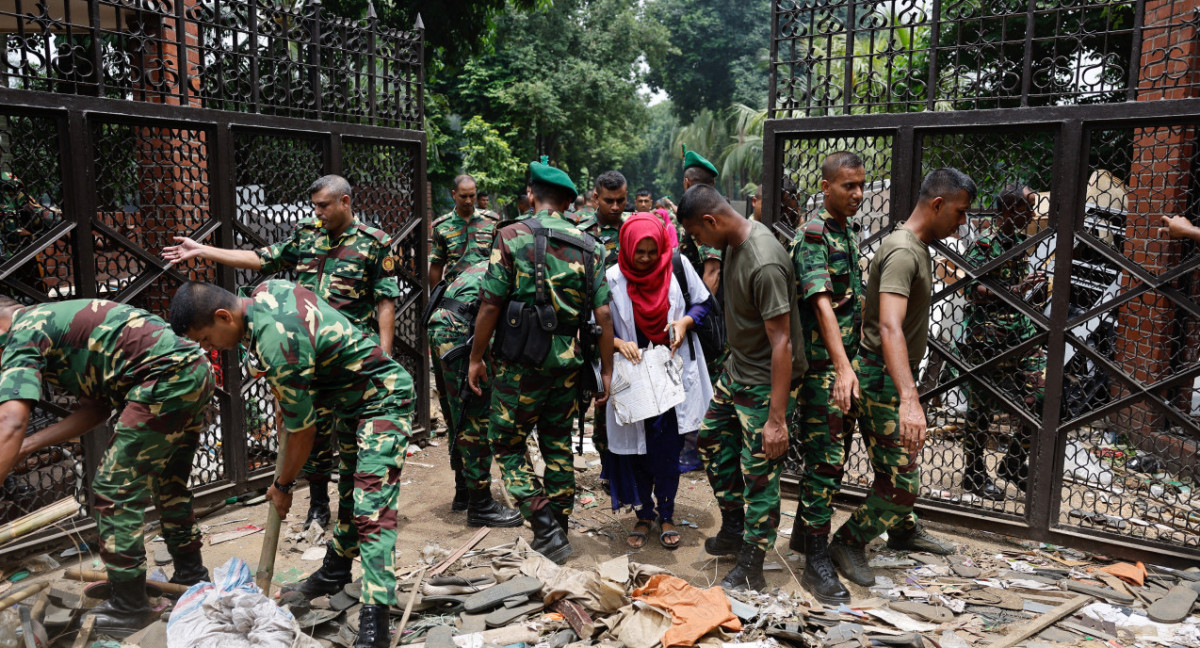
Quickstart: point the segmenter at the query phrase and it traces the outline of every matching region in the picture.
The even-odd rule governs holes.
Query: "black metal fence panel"
[[[312,212],[307,188],[318,176],[336,172],[351,180],[355,215],[391,234],[400,268],[395,355],[413,376],[418,394],[428,391],[427,349],[418,327],[425,300],[426,232],[422,119],[421,33],[384,30],[374,20],[354,21],[329,16],[316,4],[295,11],[266,2],[37,2],[18,0],[0,9],[0,40],[6,48],[0,86],[0,292],[29,304],[78,298],[118,300],[166,316],[171,295],[185,280],[205,280],[237,291],[268,277],[196,259],[169,267],[159,254],[180,235],[225,248],[254,249],[286,239]],[[236,352],[212,354],[218,386],[194,464],[190,485],[203,500],[234,495],[266,483],[273,471],[277,452],[276,403],[266,383],[246,376]],[[68,496],[80,500],[80,515],[66,523],[65,530],[88,525],[87,484],[106,448],[107,432],[103,427],[77,441],[32,454],[0,488],[0,521],[7,521]],[[50,387],[34,411],[31,432],[67,416],[74,400]],[[428,402],[419,398],[412,427],[419,434],[429,428]],[[2,549],[9,552],[46,538],[44,533]]]

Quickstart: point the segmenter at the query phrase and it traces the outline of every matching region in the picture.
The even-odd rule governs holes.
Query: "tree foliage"
[[[494,128],[477,114],[462,126],[462,168],[470,171],[475,179],[478,188],[482,191],[492,191],[515,186],[522,181],[524,164],[514,155],[509,145]]]
[[[667,92],[681,118],[688,122],[702,110],[720,111],[738,101],[756,108],[765,108],[767,93],[767,57],[771,25],[771,0],[749,0],[745,2],[727,2],[723,0],[647,0],[646,14],[669,31],[671,46],[648,54],[647,61],[650,67],[649,83]]]

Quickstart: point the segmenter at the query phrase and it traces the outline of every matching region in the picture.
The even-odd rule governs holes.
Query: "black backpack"
[[[711,294],[706,302],[709,310],[702,323],[693,327],[692,332],[699,341],[707,361],[720,357],[724,352],[726,344],[726,333],[722,307],[716,295]],[[685,313],[693,304],[689,290],[687,278],[683,266],[684,261],[677,248],[672,254],[673,273],[680,286],[685,302]],[[691,351],[692,359],[695,359],[692,337],[689,335],[688,342]]]

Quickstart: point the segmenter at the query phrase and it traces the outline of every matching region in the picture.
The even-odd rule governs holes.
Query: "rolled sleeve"
[[[0,375],[0,402],[5,402],[13,400],[28,400],[37,401],[41,399],[42,387],[41,371],[32,367],[12,367],[4,370]]]
[[[794,259],[795,270],[801,279],[800,283],[801,299],[807,300],[820,293],[832,293],[833,289],[832,279],[829,273],[829,253],[827,244],[823,241],[819,243],[803,241],[796,248],[796,255]]]

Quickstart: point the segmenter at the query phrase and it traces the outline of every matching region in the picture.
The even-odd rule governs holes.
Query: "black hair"
[[[482,197],[490,197],[488,192],[484,191],[477,193],[477,198]]]
[[[865,166],[862,160],[857,154],[847,151],[838,151],[826,157],[821,166],[822,179],[828,181],[832,181],[840,169],[859,169]]]
[[[615,191],[627,186],[627,180],[619,171],[613,170],[609,170],[599,175],[596,179],[594,185],[595,190],[604,189],[610,191]]]
[[[1023,202],[1026,206],[1033,207],[1029,203],[1026,197],[1026,193],[1032,189],[1029,186],[1022,183],[1012,183],[1003,187],[996,197],[996,207],[1003,212],[1010,212],[1016,210]]]
[[[652,193],[650,189],[646,188],[642,188],[637,191],[635,195],[636,197],[647,196],[652,197]]]
[[[187,332],[197,328],[202,328],[212,325],[215,313],[218,309],[234,310],[237,306],[237,297],[232,293],[220,287],[202,282],[189,281],[183,284],[172,298],[169,320],[173,333],[186,337]]]
[[[325,190],[331,190],[339,198],[344,195],[347,196],[352,196],[352,189],[350,184],[343,176],[331,174],[320,177],[309,186],[309,196]]]
[[[715,183],[717,176],[713,171],[701,166],[691,166],[684,170],[684,178],[691,181],[693,185],[699,184],[713,186]]]
[[[685,192],[679,204],[676,216],[680,222],[687,222],[706,214],[724,213],[725,210],[730,209],[728,202],[712,185],[699,184],[691,187]]]
[[[961,191],[966,191],[969,201],[973,203],[977,196],[977,188],[973,180],[964,173],[954,168],[938,168],[926,175],[920,187],[919,202],[928,202],[937,197],[949,198]]]
[[[542,202],[551,202],[555,204],[570,204],[574,202],[575,192],[568,188],[563,186],[546,183],[539,181],[532,181],[530,185],[535,200]]]

